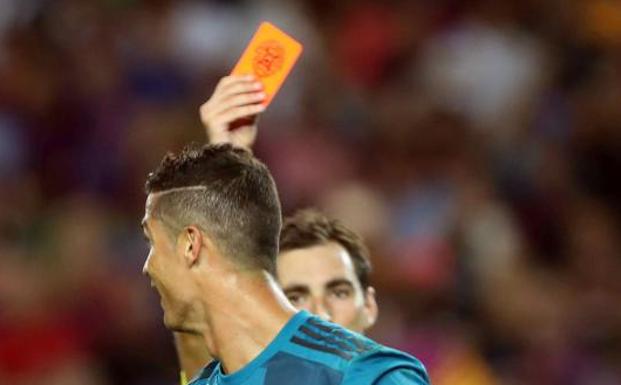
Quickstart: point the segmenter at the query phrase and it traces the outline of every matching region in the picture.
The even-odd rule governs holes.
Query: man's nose
[[[150,258],[148,256],[147,259],[146,259],[142,269],[142,274],[146,276],[149,276],[148,270],[149,266],[149,262]]]
[[[323,300],[321,299],[314,298],[312,304],[312,312],[316,315],[325,320],[330,321],[331,321],[331,315],[329,310],[325,305]]]

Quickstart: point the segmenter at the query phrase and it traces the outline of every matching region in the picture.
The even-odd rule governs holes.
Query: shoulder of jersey
[[[338,325],[323,320],[315,316],[311,316],[300,326],[289,341],[294,345],[305,349],[320,356],[328,356],[348,362],[353,360],[361,356],[384,348],[383,346],[362,335],[350,331]]]
[[[303,349],[296,349],[298,354],[307,352],[309,356],[316,359],[321,357],[335,365],[344,368],[356,362],[374,362],[385,368],[410,367],[416,370],[424,370],[422,363],[417,359],[409,354],[380,344],[362,335],[335,324],[326,321],[311,315],[298,329],[289,340],[293,345]]]

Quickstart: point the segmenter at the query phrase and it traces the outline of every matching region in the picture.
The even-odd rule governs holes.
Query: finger
[[[218,110],[222,110],[222,105],[224,105],[227,109],[230,105],[229,100],[239,95],[250,94],[255,94],[259,91],[262,91],[262,85],[259,83],[254,83],[235,83],[231,84],[228,88],[221,90],[213,95],[207,102],[212,108]]]
[[[229,75],[220,79],[220,80],[216,86],[214,91],[217,91],[227,87],[229,85],[236,82],[252,81],[253,79],[252,75]]]
[[[201,106],[200,113],[201,120],[208,130],[221,130],[228,126],[232,123],[232,120],[243,120],[238,118],[239,114],[233,113],[228,113],[234,110],[242,109],[240,113],[243,118],[248,118],[256,120],[257,115],[255,114],[262,112],[265,108],[264,106],[255,104],[257,103],[265,98],[265,94],[255,98],[248,98],[248,95],[239,95],[239,105],[227,105],[219,104],[217,111],[212,105],[207,108],[207,103]],[[254,109],[248,110],[253,115],[244,115],[243,108],[251,106],[259,106],[255,111]],[[247,122],[250,124],[253,122]]]
[[[253,104],[261,102],[266,99],[266,94],[263,92],[254,92],[250,93],[246,93],[233,95],[225,99],[219,99],[211,100],[204,104],[202,108],[205,110],[205,115],[217,115],[229,109],[249,104]]]
[[[232,96],[237,94],[255,92],[263,89],[263,87],[261,83],[255,80],[254,76],[248,75],[242,76],[238,75],[223,78],[212,95],[207,102],[211,106],[220,104],[224,100],[228,99]]]
[[[221,79],[214,91],[214,95],[222,93],[228,91],[230,88],[240,84],[251,84],[259,81],[252,75],[231,75]]]
[[[232,122],[240,118],[253,116],[262,112],[265,110],[265,106],[262,104],[253,104],[232,108],[222,113],[218,116],[218,120],[221,121]]]
[[[265,100],[266,94],[262,92],[254,92],[252,93],[238,94],[230,97],[226,99],[212,105],[212,113],[217,114],[224,112],[229,109],[246,105],[259,103]]]
[[[228,100],[230,98],[236,95],[251,93],[255,93],[263,90],[263,85],[259,82],[240,82],[231,84],[226,88],[221,90],[218,95],[214,95],[213,99],[219,103],[224,100]]]

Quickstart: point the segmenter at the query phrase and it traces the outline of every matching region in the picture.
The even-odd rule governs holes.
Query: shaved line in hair
[[[195,186],[179,187],[151,193],[154,196],[158,196],[165,195],[171,193],[185,191],[203,190],[207,190],[209,188],[206,186],[201,185],[197,185]]]

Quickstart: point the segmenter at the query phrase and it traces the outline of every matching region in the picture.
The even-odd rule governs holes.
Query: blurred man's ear
[[[375,323],[377,319],[378,313],[378,308],[375,296],[375,289],[370,286],[365,290],[365,305],[364,303],[365,311],[365,329],[372,327]]]
[[[187,227],[186,227],[180,235],[179,243],[183,250],[183,256],[187,266],[191,267],[197,264],[199,260],[201,250],[204,245],[204,237],[201,231],[197,226],[192,225]]]

